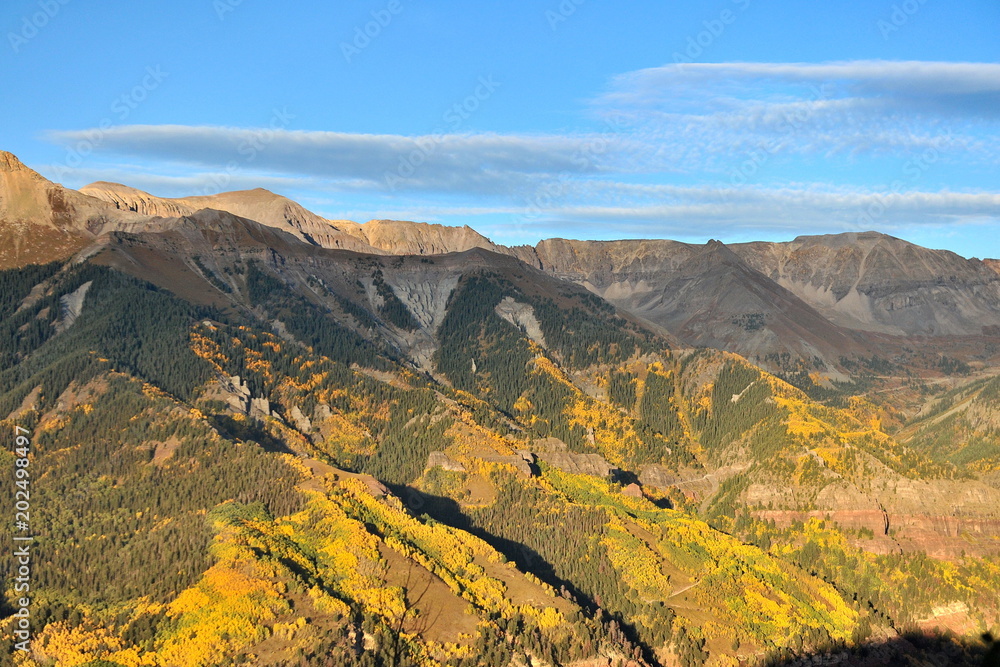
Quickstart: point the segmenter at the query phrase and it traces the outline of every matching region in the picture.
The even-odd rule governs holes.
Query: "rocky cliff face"
[[[189,215],[198,210],[207,208],[231,213],[290,233],[305,242],[327,248],[352,250],[380,254],[380,251],[348,231],[340,229],[331,222],[309,211],[294,201],[261,188],[251,190],[220,193],[215,195],[171,199],[158,197],[142,191],[119,184],[99,182],[81,188],[80,192],[105,201],[122,210],[139,212],[150,216],[177,217]]]
[[[603,242],[557,240],[542,241],[534,250],[538,265],[546,272],[581,284],[623,309],[671,331],[688,344],[726,349],[750,356],[787,352],[802,358],[820,357],[833,364],[840,356],[861,353],[867,348],[861,338],[829,321],[802,299],[747,263],[729,247],[717,241],[701,246],[669,241],[625,241]]]
[[[963,555],[1000,555],[1000,491],[979,481],[923,480],[897,478],[883,480],[879,486],[863,490],[848,484],[833,484],[825,488],[813,502],[817,509],[808,511],[789,509],[754,510],[755,516],[784,525],[813,518],[831,520],[846,528],[854,530],[870,530],[875,537],[863,544],[865,548],[883,553],[920,551],[937,558],[958,559]],[[746,496],[747,502],[761,507],[773,501],[782,491],[761,485],[752,485]]]
[[[684,344],[720,348],[758,359],[788,353],[792,358],[819,359],[832,371],[842,357],[869,356],[902,344],[906,336],[996,336],[1000,331],[1000,260],[967,260],[947,251],[930,250],[876,232],[800,237],[789,243],[689,244],[666,240],[580,241],[553,239],[531,246],[509,248],[495,244],[470,228],[378,219],[363,223],[325,219],[293,201],[262,189],[174,199],[161,198],[123,185],[98,182],[74,192],[47,181],[7,153],[0,153],[0,215],[7,244],[0,252],[0,266],[68,257],[105,231],[132,231],[162,227],[162,220],[189,217],[202,208],[223,211],[287,233],[310,245],[380,255],[437,255],[483,250],[516,258],[555,277],[580,284],[624,310],[678,337]],[[411,291],[418,302],[431,292],[415,284]]]
[[[476,248],[486,249],[495,252],[502,252],[506,249],[494,244],[488,239],[467,226],[459,227],[452,227],[436,224],[389,220],[372,220],[362,225],[356,225],[351,232],[373,247],[390,254],[403,255],[432,255],[466,251]]]
[[[129,211],[121,211],[106,202],[66,188],[49,181],[24,165],[11,153],[0,151],[0,268],[19,266],[30,262],[43,263],[68,257],[89,243],[101,233],[109,229],[127,229],[140,227],[149,217]]]
[[[982,327],[1000,324],[1000,281],[995,270],[978,260],[967,260],[949,251],[927,249],[890,236],[874,232],[799,237],[789,243],[754,243],[733,245],[732,250],[751,266],[795,294],[837,324],[850,328],[904,335],[971,335],[981,333]]]
[[[107,202],[119,210],[130,211],[153,217],[180,217],[194,213],[197,209],[181,200],[175,200],[157,197],[143,191],[120,184],[100,181],[80,188],[79,192],[100,200]]]
[[[750,243],[727,246],[714,241],[702,246],[663,240],[579,241],[556,239],[543,241],[534,248],[509,251],[552,275],[579,283],[623,309],[672,331],[688,344],[715,347],[754,357],[786,353],[809,360],[817,356],[832,368],[842,356],[883,354],[913,335],[948,336],[996,335],[1000,328],[1000,261],[967,260],[951,252],[928,249],[876,232],[800,237],[789,243]]]

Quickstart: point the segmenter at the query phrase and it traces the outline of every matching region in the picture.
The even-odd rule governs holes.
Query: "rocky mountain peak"
[[[700,258],[701,260],[707,259],[711,261],[743,265],[743,260],[728,246],[722,242],[711,238],[702,248],[696,252],[692,259]]]
[[[290,233],[306,243],[332,249],[346,249],[376,254],[382,254],[356,235],[344,230],[305,208],[293,200],[263,188],[217,193],[219,194],[171,198],[159,197],[143,191],[116,183],[98,182],[82,188],[80,192],[113,205],[116,209],[160,217],[185,217],[204,209],[221,211]]]
[[[841,246],[854,245],[859,243],[872,244],[880,241],[905,242],[895,237],[876,231],[863,231],[859,232],[848,232],[818,235],[799,235],[791,243],[796,244],[820,244],[830,246]]]
[[[12,153],[5,151],[0,151],[0,171],[8,172],[28,170],[26,166]]]
[[[163,217],[177,217],[187,215],[194,212],[196,208],[180,201],[157,197],[141,190],[118,183],[99,181],[80,188],[79,192],[111,204],[119,210],[136,212],[145,215]]]
[[[142,226],[149,218],[131,211],[118,210],[106,201],[61,186],[48,180],[25,165],[11,153],[0,151],[0,263],[0,267],[6,268],[31,263],[44,263],[58,259],[65,259],[92,242],[104,232],[112,230],[133,230]]]
[[[475,248],[480,248],[496,252],[504,253],[507,249],[494,243],[468,226],[454,227],[433,223],[428,223],[381,219],[367,221],[355,231],[374,247],[392,254],[413,254],[422,255],[461,252]]]
[[[725,243],[715,238],[702,245],[659,239],[604,241],[549,239],[532,246],[504,247],[469,227],[377,218],[364,223],[326,219],[289,198],[263,188],[181,198],[163,198],[122,184],[98,181],[76,191],[52,183],[22,164],[14,155],[0,150],[0,225],[11,240],[8,249],[0,254],[0,266],[68,257],[106,232],[222,226],[214,231],[237,239],[264,238],[283,245],[291,242],[281,231],[312,247],[380,255],[436,255],[470,253],[463,261],[493,264],[500,254],[589,289],[620,308],[668,330],[681,333],[687,343],[721,347],[750,355],[790,351],[808,358],[819,356],[831,361],[862,351],[854,334],[975,336],[1000,327],[1000,260],[967,260],[949,251],[928,249],[876,231],[799,236],[790,242]],[[225,212],[268,228],[265,233],[207,215],[193,215],[206,209]],[[24,235],[25,225],[34,226],[35,234]]]

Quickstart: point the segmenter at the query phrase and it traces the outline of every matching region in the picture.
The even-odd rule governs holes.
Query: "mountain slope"
[[[955,388],[936,397],[917,415],[897,433],[897,437],[919,451],[939,460],[970,468],[995,480],[1000,477],[1000,378],[988,377]]]
[[[417,227],[406,248],[444,248],[464,235],[473,248],[440,255],[403,255],[324,248],[287,220],[267,223],[213,208],[168,210],[131,192],[121,223],[93,228],[75,259],[0,271],[0,418],[29,432],[30,453],[0,452],[5,466],[28,456],[35,517],[34,651],[24,665],[77,665],[105,659],[119,665],[443,665],[454,666],[733,665],[839,651],[915,628],[970,637],[1000,621],[995,591],[1000,584],[1000,487],[975,457],[914,439],[871,397],[835,395],[824,404],[735,354],[685,347],[593,293],[602,284],[660,315],[685,336],[730,346],[768,326],[787,348],[791,341],[830,340],[841,330],[723,244],[547,242],[548,265],[481,248],[475,235]],[[969,426],[989,432],[992,394],[975,381],[911,427],[919,430],[969,398]],[[5,631],[14,623],[13,560],[1,559]],[[938,636],[929,645],[973,660],[962,640]],[[265,206],[245,213],[267,218],[280,198],[257,191]],[[0,532],[9,541],[17,528],[7,523]]]
[[[980,334],[983,328],[1000,324],[1000,282],[995,273],[979,260],[967,260],[951,252],[926,249],[883,234],[866,232],[834,235],[799,237],[788,243],[755,243],[734,245],[732,250],[755,268],[790,290],[835,322],[846,327],[905,335]]]
[[[668,329],[688,345],[709,345],[753,356],[762,361],[788,356],[810,364],[817,358],[833,378],[844,378],[847,371],[839,359],[871,358],[875,351],[905,357],[906,338],[916,335],[953,337],[941,343],[964,361],[970,361],[978,343],[969,337],[994,336],[1000,326],[1000,275],[988,261],[965,260],[952,253],[925,249],[884,235],[869,232],[797,238],[793,242],[734,244],[725,258],[716,245],[702,247],[668,241],[626,241],[604,242],[547,240],[534,247],[500,247],[471,229],[400,221],[373,220],[363,224],[322,218],[290,200],[262,189],[174,199],[161,198],[116,183],[94,183],[76,192],[49,183],[5,153],[0,204],[4,232],[10,240],[0,261],[11,267],[28,258],[41,261],[67,257],[104,230],[138,230],[156,218],[187,216],[202,208],[221,210],[283,230],[313,245],[378,254],[437,255],[479,248],[513,256],[553,275],[585,286],[627,311]],[[50,220],[49,226],[24,235],[21,226],[27,220]]]
[[[800,237],[788,243],[747,243],[728,246],[749,268],[769,278],[841,327],[902,335],[979,335],[984,327],[1000,323],[1000,280],[989,261],[967,260],[951,252],[926,249],[883,234],[866,232]],[[639,301],[647,290],[659,288],[678,275],[684,277],[689,273],[680,267],[695,251],[695,246],[668,241],[569,241],[554,239],[539,243],[535,249],[538,265],[551,273],[589,284],[614,299]]]
[[[231,659],[236,664],[279,664],[296,649],[309,656],[339,656],[346,664],[362,653],[376,664],[506,665],[518,655],[532,655],[551,665],[598,657],[643,659],[674,653],[689,660],[740,635],[749,651],[779,623],[820,628],[818,637],[847,638],[859,618],[832,588],[752,547],[743,547],[700,522],[646,502],[623,499],[607,484],[547,471],[544,477],[518,477],[517,430],[476,398],[421,378],[378,354],[336,347],[338,338],[318,338],[310,348],[261,330],[248,321],[238,325],[203,319],[205,311],[185,310],[180,300],[106,268],[84,264],[42,278],[50,296],[32,303],[16,317],[31,321],[52,312],[48,304],[90,282],[81,314],[68,329],[37,340],[1,376],[5,409],[33,434],[36,501],[49,507],[45,544],[35,553],[45,595],[39,601],[38,657],[71,664],[102,658],[122,664],[212,665]],[[503,561],[515,555],[498,511],[509,512],[506,502],[469,518],[483,537],[418,516],[369,476],[333,467],[320,459],[370,469],[383,479],[425,477],[422,459],[411,461],[415,448],[441,449],[475,473],[480,492],[493,487],[499,500],[508,484],[567,515],[564,536],[598,559],[591,565],[568,565],[572,551],[551,551],[555,572],[545,578],[568,587],[563,594]],[[751,571],[771,573],[754,588],[786,590],[792,600],[763,615],[748,616],[721,596],[685,594],[678,585],[631,570],[637,544],[645,563],[668,562],[678,578],[713,580],[712,590],[737,591]],[[246,280],[257,306],[267,308],[272,291],[287,295],[274,269],[247,268]],[[716,634],[703,634],[681,601],[711,610],[721,625]],[[690,547],[640,546],[646,535],[683,536]],[[456,487],[446,476],[427,474],[423,486],[439,493]],[[120,556],[95,569],[88,564],[110,544]],[[76,371],[50,374],[48,368],[72,358],[81,360]],[[431,621],[455,606],[468,610],[444,625]],[[628,631],[594,605],[606,607],[636,626]],[[13,303],[31,289],[6,292]],[[169,554],[150,568],[150,553]],[[662,603],[676,592],[678,609]],[[829,611],[802,601],[817,598]],[[629,590],[646,590],[640,603]],[[85,517],[78,526],[64,517]],[[40,278],[29,273],[20,285]],[[463,638],[450,623],[466,628]]]
[[[252,190],[228,192],[211,195],[171,199],[156,197],[147,193],[115,183],[97,182],[81,188],[80,192],[108,202],[123,210],[138,211],[162,217],[176,217],[188,215],[204,208],[219,210],[256,221],[264,225],[287,231],[302,240],[322,247],[351,249],[369,252],[378,252],[373,247],[291,200],[261,188]]]
[[[543,270],[585,285],[619,307],[664,327],[689,344],[727,349],[749,356],[787,353],[809,360],[817,356],[833,368],[841,356],[855,356],[868,350],[865,340],[831,323],[796,296],[746,264],[729,247],[714,241],[703,247],[666,241],[587,242],[552,240],[539,243],[536,253]]]
[[[717,243],[702,247],[669,241],[621,241],[607,242],[544,240],[535,247],[501,247],[469,228],[385,220],[363,223],[325,220],[288,199],[261,189],[168,200],[116,184],[95,183],[80,190],[125,210],[163,216],[188,215],[203,207],[223,210],[285,231],[320,247],[349,249],[373,254],[436,255],[479,248],[513,256],[558,277],[579,283],[624,309],[668,330],[689,345],[707,345],[748,355],[785,372],[800,372],[802,363],[819,368],[835,379],[845,379],[850,371],[840,360],[870,359],[877,355],[906,359],[909,336],[943,336],[942,345],[953,356],[970,362],[979,336],[994,336],[1000,328],[1000,277],[988,262],[964,259],[951,253],[926,249],[874,232],[801,237],[787,243],[748,243],[729,246],[730,254],[722,253]]]
[[[553,278],[510,257],[479,250],[432,257],[384,257],[321,249],[242,218],[206,212],[173,222],[173,229],[136,235],[116,233],[92,260],[152,278],[178,294],[194,279],[205,281],[194,292],[207,304],[227,303],[238,312],[257,312],[277,332],[347,363],[371,363],[372,354],[387,354],[489,404],[512,420],[516,432],[532,439],[554,438],[575,455],[596,455],[653,486],[686,488],[691,481],[707,477],[715,482],[690,488],[707,503],[720,502],[723,482],[754,479],[729,498],[773,520],[793,520],[806,511],[831,515],[848,527],[879,529],[888,513],[897,531],[892,541],[873,542],[872,548],[930,549],[940,555],[994,552],[1000,535],[1000,494],[951,467],[939,465],[900,445],[868,421],[879,418],[877,408],[859,400],[840,409],[823,408],[792,387],[745,364],[714,353],[667,353],[673,344],[625,318],[581,288]],[[772,284],[745,267],[724,245],[696,248],[677,268],[683,277],[670,284],[669,303],[688,303],[715,332],[728,323],[728,297],[741,307],[758,307],[745,285]],[[323,317],[335,319],[338,330],[372,347],[330,345],[316,330]],[[787,322],[801,338],[816,334],[801,322],[824,321],[805,307],[798,319],[776,310],[772,326]],[[958,497],[969,526],[940,508]],[[669,326],[691,338],[699,323],[668,322]],[[785,291],[760,289],[768,300],[797,301]],[[413,477],[384,472],[392,482],[411,482]],[[960,537],[972,525],[982,541]],[[716,345],[739,344],[738,333],[733,341],[709,340]],[[182,273],[154,267],[188,267]],[[812,460],[820,466],[803,476]],[[618,387],[632,385],[631,398]]]
[[[132,228],[143,223],[149,216],[119,211],[102,201],[52,183],[26,167],[12,154],[0,150],[0,267],[6,268],[23,265],[30,262],[41,263],[68,257],[86,245],[105,229],[116,228]]]

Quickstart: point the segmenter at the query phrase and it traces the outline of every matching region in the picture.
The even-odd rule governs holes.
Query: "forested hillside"
[[[835,656],[915,630],[927,631],[930,645],[974,665],[981,651],[976,635],[1000,622],[1000,531],[993,529],[998,490],[987,482],[988,444],[944,448],[925,427],[904,444],[883,429],[884,406],[840,394],[825,404],[732,354],[683,348],[578,287],[483,251],[429,258],[376,257],[311,248],[260,232],[243,220],[223,218],[147,235],[115,233],[88,261],[25,266],[0,272],[0,412],[6,432],[28,431],[32,548],[31,653],[16,651],[9,631],[0,652],[18,665],[682,665],[760,663],[827,651]],[[927,526],[939,517],[922,502],[964,493],[979,499],[937,536],[930,558]],[[940,398],[937,417],[968,397],[988,406],[991,383]],[[15,562],[4,558],[4,614],[16,611]],[[15,470],[20,455],[10,446],[2,455],[5,470]],[[5,523],[0,534],[9,545],[19,529]],[[962,427],[990,432],[981,420]],[[963,420],[988,409],[969,407]]]

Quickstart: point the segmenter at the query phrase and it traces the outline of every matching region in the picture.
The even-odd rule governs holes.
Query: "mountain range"
[[[893,355],[902,360],[908,337],[938,337],[943,354],[953,350],[963,361],[986,360],[972,351],[1000,333],[1000,260],[966,259],[948,251],[930,250],[875,231],[799,237],[790,242],[725,244],[714,240],[703,246],[664,240],[585,241],[550,239],[533,246],[504,247],[468,228],[378,219],[361,224],[345,220],[326,220],[291,200],[262,189],[174,199],[161,198],[120,184],[97,182],[75,191],[50,183],[5,152],[0,158],[6,196],[1,204],[5,220],[15,225],[26,220],[46,222],[44,235],[32,234],[37,248],[13,237],[0,258],[0,265],[12,266],[25,259],[63,259],[109,231],[135,231],[210,209],[229,213],[290,234],[307,245],[379,255],[438,255],[479,249],[510,256],[555,277],[580,284],[619,308],[667,331],[685,344],[729,350],[765,363],[783,355],[817,362],[832,378],[845,379],[840,358]]]
[[[0,153],[0,418],[31,433],[32,504],[37,507],[33,649],[21,665],[700,665],[840,663],[899,664],[930,652],[975,665],[982,651],[976,636],[1000,622],[1000,433],[995,416],[1000,395],[1000,263],[931,250],[876,232],[800,237],[788,243],[690,244],[664,240],[582,241],[549,239],[532,246],[499,246],[471,229],[411,222],[327,220],[282,196],[261,189],[171,200],[105,181],[73,191],[48,181],[8,153]],[[15,623],[14,563],[5,561],[4,617]],[[28,457],[6,451],[4,465]]]

